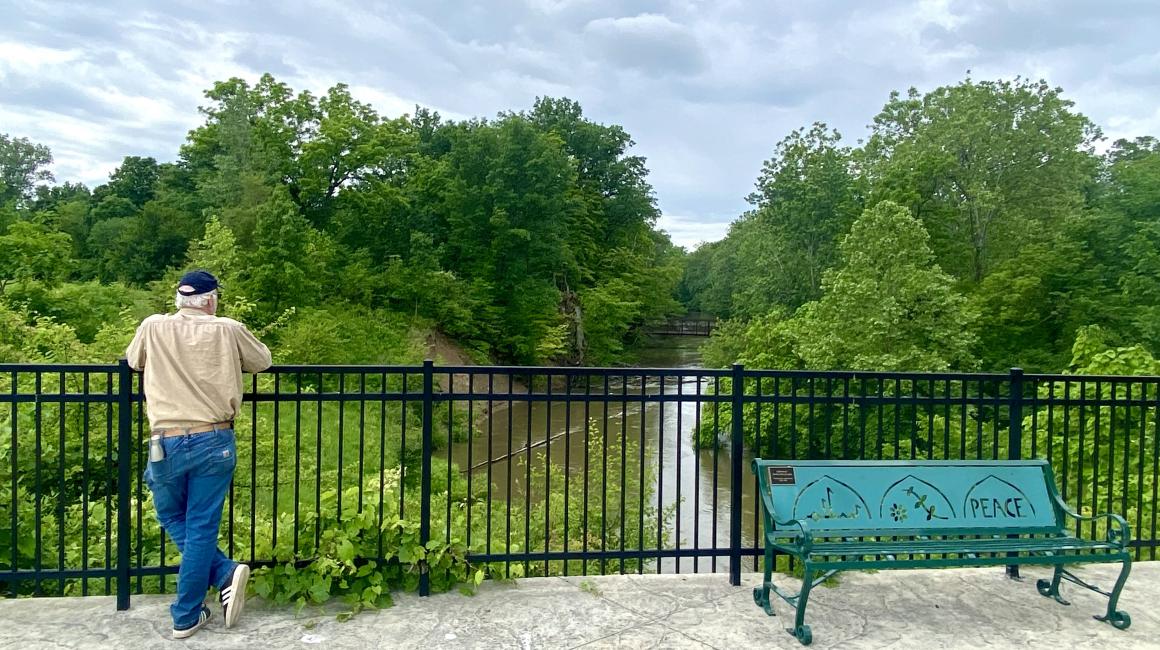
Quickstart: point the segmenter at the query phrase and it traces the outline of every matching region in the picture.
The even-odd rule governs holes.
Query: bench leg
[[[764,562],[763,582],[762,586],[755,587],[753,593],[754,600],[757,605],[761,606],[767,615],[772,616],[776,615],[770,601],[770,592],[772,585],[772,574],[774,567],[774,555],[772,545],[765,545]]]
[[[802,645],[809,645],[812,641],[812,633],[810,627],[804,624],[805,614],[809,596],[814,580],[814,572],[807,561],[803,568],[803,581],[801,590],[797,598],[795,610],[795,619],[794,628],[787,628],[787,632],[791,633]]]
[[[1127,612],[1116,610],[1118,600],[1131,568],[1131,561],[1130,557],[1125,557],[1120,575],[1116,582],[1115,587],[1109,595],[1109,601],[1107,610],[1105,616],[1094,616],[1097,620],[1109,622],[1114,627],[1121,630],[1127,629],[1131,623],[1131,619]]]
[[[1050,581],[1045,579],[1041,579],[1037,581],[1037,589],[1041,595],[1052,598],[1063,605],[1070,605],[1070,602],[1062,598],[1059,588],[1064,571],[1063,565],[1055,565],[1054,570],[1053,577]]]

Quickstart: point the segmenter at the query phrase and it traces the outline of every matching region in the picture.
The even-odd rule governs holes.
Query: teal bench
[[[1016,565],[1053,565],[1053,579],[1037,581],[1038,592],[1067,606],[1059,591],[1062,578],[1109,597],[1106,613],[1095,618],[1126,630],[1132,621],[1127,613],[1115,608],[1131,568],[1129,524],[1119,515],[1082,516],[1072,510],[1058,494],[1050,465],[1044,461],[797,461],[756,459],[753,463],[764,511],[764,584],[754,589],[754,600],[772,617],[771,590],[795,609],[794,627],[786,629],[805,645],[812,641],[811,629],[804,621],[810,591],[841,570],[890,569]],[[1065,564],[1122,562],[1119,578],[1110,594],[1090,585],[1067,570]],[[771,582],[775,553],[795,557],[803,569],[803,584],[798,594],[784,592]],[[1106,540],[1081,539],[1069,532],[1068,521],[1108,519]]]

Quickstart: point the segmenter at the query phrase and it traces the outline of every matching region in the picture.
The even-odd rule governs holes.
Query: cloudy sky
[[[267,71],[296,88],[320,92],[339,81],[390,117],[411,111],[417,103],[457,118],[528,108],[538,95],[571,96],[598,122],[621,124],[636,138],[638,154],[646,156],[666,228],[678,244],[717,239],[746,206],[744,198],[774,144],[792,129],[819,120],[838,128],[853,145],[892,89],[929,88],[961,80],[970,69],[974,78],[1030,76],[1057,84],[1110,138],[1160,134],[1160,0],[903,0],[892,2],[816,0],[405,0],[237,2],[206,0],[51,2],[0,0],[0,132],[32,138],[53,148],[57,179],[99,184],[126,154],[172,161],[187,131],[198,123],[202,92],[215,81],[238,75],[252,80]]]

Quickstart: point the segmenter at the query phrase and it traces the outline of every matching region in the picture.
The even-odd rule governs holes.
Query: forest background
[[[642,158],[630,154],[631,140],[623,128],[586,121],[577,102],[542,98],[528,111],[452,123],[425,109],[394,119],[385,118],[337,84],[323,97],[295,91],[268,75],[252,85],[237,78],[217,84],[206,93],[205,124],[192,131],[173,164],[129,155],[104,185],[52,184],[50,150],[13,134],[0,137],[0,361],[111,361],[143,315],[167,309],[182,269],[202,266],[220,276],[224,314],[247,322],[270,344],[278,361],[301,363],[397,363],[422,359],[424,339],[436,328],[468,349],[476,358],[524,364],[615,363],[634,330],[680,309],[673,297],[684,254],[654,227],[658,213]]]
[[[990,369],[1064,370],[1081,327],[1099,326],[1101,340],[1154,352],[1160,343],[1160,146],[1152,136],[1103,144],[1099,128],[1042,80],[965,81],[928,92],[893,93],[856,147],[822,123],[798,129],[776,144],[749,197],[752,209],[738,218],[726,238],[687,253],[656,228],[658,212],[645,165],[624,128],[594,123],[569,99],[540,98],[530,110],[456,122],[420,107],[411,115],[387,119],[338,84],[322,97],[295,91],[267,74],[255,84],[232,78],[206,91],[205,124],[191,131],[173,163],[128,155],[104,185],[53,184],[49,149],[9,133],[0,142],[0,360],[110,361],[142,315],[165,309],[177,274],[190,266],[208,267],[223,279],[225,312],[248,322],[271,341],[280,361],[303,363],[385,363],[417,360],[425,332],[438,328],[485,360],[530,364],[617,364],[647,325],[684,308],[726,319],[706,357],[713,366],[739,360],[765,367],[907,370]]]
[[[822,123],[806,126],[781,138],[758,174],[748,211],[737,218],[725,239],[686,252],[657,227],[658,209],[645,164],[623,126],[596,124],[570,99],[540,98],[528,110],[454,122],[420,107],[410,115],[384,117],[337,84],[322,97],[296,91],[267,74],[255,83],[230,78],[207,90],[203,124],[191,131],[172,163],[128,155],[105,184],[92,188],[53,178],[51,150],[16,134],[0,134],[0,362],[109,363],[119,357],[143,316],[171,309],[174,285],[185,268],[206,267],[222,279],[223,314],[244,321],[272,347],[277,362],[303,364],[405,364],[420,361],[435,333],[454,339],[479,364],[626,365],[651,324],[687,310],[721,319],[703,354],[707,366],[745,363],[749,368],[938,371],[1007,370],[1160,376],[1160,143],[1151,135],[1109,143],[1056,86],[1026,79],[962,82],[928,91],[894,92],[855,145]],[[401,445],[354,487],[343,489],[340,466],[324,466],[319,442],[317,494],[334,502],[387,492],[409,507],[385,528],[366,512],[383,514],[382,503],[346,508],[346,520],[293,520],[292,525],[344,532],[305,548],[263,548],[285,566],[261,573],[258,587],[275,600],[321,601],[341,591],[363,604],[380,604],[392,587],[414,588],[419,562],[439,555],[439,588],[481,580],[490,569],[469,566],[468,549],[449,539],[430,549],[417,544],[417,494],[391,470],[413,462]],[[0,460],[0,519],[20,524],[0,532],[18,567],[78,563],[109,541],[113,514],[107,506],[95,520],[85,504],[112,495],[108,445],[89,447],[88,429],[50,405],[0,414]],[[550,522],[545,504],[543,525],[528,543],[549,545],[550,530],[581,541],[613,527],[604,517]],[[39,445],[37,418],[62,421],[61,448],[14,458],[15,446]],[[649,508],[653,477],[641,477],[626,516],[657,521],[667,515]],[[460,480],[436,488],[450,520],[474,504]],[[1127,432],[1142,449],[1155,447],[1156,417],[1129,414],[1141,429]],[[334,437],[339,408],[318,405],[318,439]],[[153,524],[142,532],[144,562],[161,559],[160,533]],[[263,513],[254,525],[259,541],[287,512]],[[32,377],[0,376],[2,390],[31,390]],[[264,476],[273,461],[263,446],[249,451]],[[266,494],[252,485],[242,490],[252,510]],[[380,569],[363,569],[386,548],[394,559]],[[487,543],[498,528],[477,531],[475,544]],[[303,559],[314,563],[308,572],[287,569]]]
[[[0,355],[3,361],[107,361],[114,359],[142,316],[167,309],[175,279],[186,267],[208,267],[223,280],[224,313],[248,322],[270,342],[279,361],[302,363],[387,363],[419,360],[430,331],[439,330],[469,349],[478,362],[613,366],[631,361],[630,349],[650,324],[686,309],[723,319],[705,358],[710,366],[739,361],[770,368],[917,370],[1066,370],[1082,328],[1104,344],[1155,353],[1160,339],[1160,144],[1150,135],[1108,143],[1057,87],[1026,79],[963,82],[926,92],[893,93],[854,147],[824,123],[802,127],[780,140],[758,174],[749,210],[735,221],[726,238],[686,253],[657,228],[658,211],[645,164],[624,127],[591,122],[576,101],[541,97],[529,110],[455,122],[418,107],[412,115],[386,118],[336,84],[324,97],[296,91],[267,74],[254,84],[231,78],[206,91],[205,123],[192,131],[172,163],[128,155],[104,185],[53,184],[51,151],[16,134],[0,135]]]

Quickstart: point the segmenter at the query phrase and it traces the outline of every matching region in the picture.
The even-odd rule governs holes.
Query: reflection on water
[[[607,488],[625,480],[621,467],[652,486],[649,504],[668,515],[663,522],[667,539],[660,547],[685,549],[728,548],[730,520],[730,460],[728,448],[695,451],[693,431],[700,417],[713,415],[713,403],[697,400],[714,392],[714,377],[663,377],[626,369],[623,376],[588,378],[566,391],[562,385],[551,390],[562,398],[533,402],[508,400],[473,403],[478,434],[472,443],[453,447],[453,458],[471,482],[474,494],[491,484],[490,498],[513,503],[518,508],[542,498],[545,487],[541,471],[548,459],[571,477],[588,476],[583,495],[568,495],[565,503],[593,512],[605,507],[613,513],[621,504],[604,501]],[[705,338],[671,337],[640,355],[641,368],[698,368],[700,363],[698,348]],[[754,504],[755,489],[747,454],[743,464],[743,546],[753,547],[758,522]],[[658,568],[665,571],[727,571],[727,558],[665,559]],[[628,442],[635,456],[606,458],[585,444],[586,438],[605,436],[616,442]],[[655,531],[645,530],[645,549],[658,548]],[[642,395],[665,396],[642,404],[625,398]],[[593,402],[576,399],[584,392],[601,399]],[[563,485],[547,485],[553,492],[566,489]],[[531,468],[524,462],[531,446]]]

